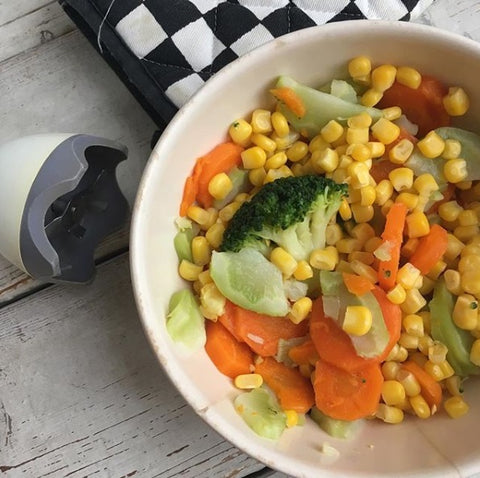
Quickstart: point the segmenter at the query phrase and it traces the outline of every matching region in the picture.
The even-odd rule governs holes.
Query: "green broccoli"
[[[347,193],[348,189],[346,184],[338,184],[328,178],[312,175],[280,178],[263,186],[251,200],[242,204],[231,220],[225,231],[220,250],[237,252],[246,247],[251,247],[264,252],[268,240],[273,242],[282,247],[297,260],[307,260],[312,250],[325,247],[325,233],[326,227],[331,218],[337,211],[343,198]]]

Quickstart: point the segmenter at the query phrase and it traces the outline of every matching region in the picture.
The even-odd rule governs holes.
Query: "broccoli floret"
[[[264,252],[268,240],[273,242],[282,247],[287,251],[297,260],[307,259],[313,249],[325,247],[325,230],[330,219],[337,211],[348,189],[346,184],[338,184],[328,178],[312,175],[280,178],[263,186],[251,200],[242,204],[231,220],[224,233],[223,240],[219,250],[237,252],[246,247],[252,247]]]

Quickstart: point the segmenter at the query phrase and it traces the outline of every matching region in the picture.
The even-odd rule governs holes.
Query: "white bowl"
[[[274,468],[296,477],[357,477],[361,476],[466,477],[480,471],[480,456],[477,427],[480,422],[480,379],[466,384],[466,398],[471,405],[469,414],[458,420],[449,419],[444,412],[424,421],[409,417],[400,425],[393,426],[370,420],[352,441],[336,440],[326,435],[312,422],[285,431],[278,443],[257,437],[234,411],[232,399],[237,393],[229,380],[218,372],[203,350],[188,358],[182,356],[165,331],[165,312],[171,294],[184,286],[177,274],[177,258],[173,247],[174,221],[177,216],[185,179],[190,172],[196,159],[225,138],[227,128],[233,119],[247,115],[256,107],[272,105],[267,92],[278,75],[287,74],[309,85],[320,85],[332,78],[346,76],[345,64],[354,56],[365,54],[377,62],[413,66],[452,85],[462,85],[469,93],[472,105],[463,123],[480,131],[480,45],[467,39],[430,27],[401,22],[363,21],[347,21],[299,31],[277,39],[232,63],[212,78],[176,116],[165,131],[152,153],[141,182],[134,210],[131,247],[131,267],[136,300],[146,333],[158,358],[172,381],[199,415],[228,440],[255,458]],[[337,459],[321,454],[320,446],[327,441],[341,452]]]

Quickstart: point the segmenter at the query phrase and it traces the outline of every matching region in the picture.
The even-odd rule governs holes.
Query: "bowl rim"
[[[153,312],[146,309],[143,303],[140,277],[142,273],[139,260],[142,237],[141,229],[143,220],[142,213],[144,208],[148,208],[144,203],[144,192],[149,187],[159,154],[169,140],[173,133],[192,109],[196,107],[198,97],[208,91],[213,90],[229,75],[233,75],[258,57],[265,56],[279,44],[288,43],[313,39],[318,35],[331,34],[338,30],[346,28],[355,28],[353,34],[357,35],[372,28],[381,31],[385,28],[397,29],[416,34],[424,34],[453,43],[459,48],[480,52],[480,43],[456,33],[433,26],[411,22],[388,20],[370,20],[362,19],[330,23],[310,27],[285,34],[259,46],[228,64],[208,80],[178,111],[162,133],[151,153],[141,177],[134,204],[130,232],[130,270],[135,301],[143,329],[156,358],[163,368],[168,378],[198,415],[214,430],[233,445],[267,466],[273,466],[284,473],[295,474],[295,469],[277,465],[257,451],[255,445],[250,446],[249,442],[245,441],[240,444],[224,430],[216,413],[209,414],[190,392],[189,386],[176,378],[172,367],[156,346],[155,339],[148,325],[148,318]],[[318,469],[324,478],[338,478],[340,474],[328,469]],[[425,470],[426,474],[421,476],[432,476]],[[360,472],[357,476],[367,476]]]

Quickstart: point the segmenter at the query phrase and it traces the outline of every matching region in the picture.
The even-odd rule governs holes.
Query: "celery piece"
[[[250,248],[245,248],[237,252],[213,252],[210,267],[210,274],[217,287],[224,296],[232,302],[246,309],[272,316],[285,316],[289,310],[289,304],[285,294],[283,279],[281,271],[256,249]]]
[[[454,301],[453,296],[448,290],[443,279],[439,279],[435,286],[432,299],[429,303],[429,308],[431,315],[431,334],[434,339],[444,344],[448,349],[447,359],[457,375],[464,377],[476,374],[480,374],[480,367],[475,366],[470,360],[470,349],[475,339],[470,333],[457,327],[453,321],[453,317]]]
[[[314,406],[310,412],[310,416],[315,423],[324,431],[329,435],[335,438],[347,439],[351,438],[358,431],[361,420],[350,421],[332,418],[326,415]]]
[[[375,121],[382,117],[382,112],[375,108],[368,108],[361,105],[349,102],[327,93],[308,87],[297,82],[293,79],[287,76],[281,76],[276,83],[276,88],[286,87],[291,88],[302,100],[306,108],[306,114],[300,119],[283,104],[280,104],[280,110],[286,117],[290,124],[298,131],[306,134],[310,138],[318,134],[321,128],[331,120],[343,121],[350,117],[366,111]]]
[[[193,229],[191,228],[178,231],[174,238],[174,247],[178,257],[179,261],[185,260],[193,262],[191,246],[192,240],[195,235]]]
[[[178,344],[183,346],[186,351],[192,353],[204,347],[206,340],[206,336],[204,322],[204,318],[200,311],[199,306],[192,292],[188,289],[184,289],[176,292],[172,295],[169,302],[166,326],[168,332],[173,341]]]
[[[346,82],[348,81],[334,79],[331,82],[330,94],[350,103],[358,103],[357,93],[350,83]]]
[[[357,296],[349,292],[344,283],[341,272],[320,271],[320,279],[322,294],[327,297],[333,297],[338,300],[338,317],[331,317],[341,328],[344,318],[346,307],[352,305],[361,305],[366,307],[372,312],[372,325],[368,333],[362,336],[357,336],[349,335],[353,345],[358,355],[367,358],[376,357],[384,351],[389,341],[390,336],[386,326],[381,308],[375,296],[370,292]]]
[[[248,176],[250,171],[246,170],[235,167],[227,174],[232,182],[232,189],[225,198],[220,200],[216,199],[212,205],[218,210],[222,208],[234,200],[237,195],[248,190],[250,185]]]
[[[286,426],[286,417],[274,396],[263,388],[259,388],[238,395],[234,401],[235,409],[251,429],[259,436],[273,440],[277,440],[283,432]]]

